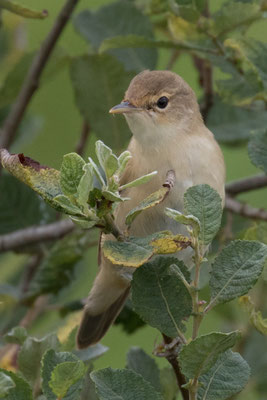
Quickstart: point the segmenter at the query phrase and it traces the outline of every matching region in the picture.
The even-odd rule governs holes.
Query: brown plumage
[[[124,195],[132,200],[120,204],[116,211],[116,223],[122,231],[125,227],[125,217],[130,210],[139,204],[141,200],[160,187],[165,179],[167,171],[174,170],[176,177],[175,185],[164,202],[157,206],[140,214],[131,226],[131,234],[137,236],[146,236],[155,232],[168,229],[175,233],[187,233],[184,227],[173,221],[164,214],[164,207],[170,207],[183,212],[183,195],[189,186],[206,183],[216,189],[224,201],[224,192],[225,170],[222,153],[211,132],[206,128],[201,117],[195,93],[181,77],[171,71],[143,71],[132,80],[121,104],[112,108],[111,113],[123,113],[133,134],[129,147],[132,157],[122,179],[122,184],[157,169],[158,174],[147,184],[134,188],[126,189]],[[99,272],[90,293],[84,310],[84,314],[77,338],[78,347],[83,348],[100,340],[120,311],[128,295],[130,286],[131,270],[123,266],[118,268],[110,263],[106,258],[102,256]],[[190,249],[177,253],[177,257],[182,258],[187,264],[191,259]],[[113,238],[109,235],[102,235],[102,241]]]

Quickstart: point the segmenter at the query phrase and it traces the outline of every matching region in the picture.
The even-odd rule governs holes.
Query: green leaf
[[[0,398],[5,398],[10,390],[11,389],[15,387],[15,383],[14,382],[10,376],[5,374],[4,372],[0,371]]]
[[[267,255],[267,246],[259,242],[253,241],[238,240],[232,242],[222,250],[215,260],[212,267],[210,283],[211,295],[211,304],[216,304],[226,302],[246,294],[256,282],[262,271]]]
[[[52,348],[56,349],[59,345],[59,342],[55,334],[50,334],[41,339],[37,339],[32,337],[28,337],[24,342],[19,353],[18,358],[18,363],[20,371],[21,371],[26,379],[33,385],[36,380],[39,376],[40,372],[40,363],[43,355],[47,349]]]
[[[23,344],[27,337],[28,336],[27,331],[24,327],[18,326],[13,328],[4,336],[5,341],[8,343],[13,343],[21,345]]]
[[[113,153],[111,149],[107,146],[100,140],[98,140],[95,145],[96,147],[96,154],[98,159],[101,166],[105,172],[107,179],[108,179],[115,174],[114,173],[118,170],[119,166],[119,162],[117,158]]]
[[[128,141],[130,134],[125,122],[122,118],[115,118],[109,114],[109,110],[115,105],[120,103],[128,86],[130,81],[134,74],[125,71],[122,65],[114,58],[109,54],[101,55],[96,54],[73,58],[71,65],[71,79],[75,93],[75,97],[78,108],[85,119],[89,121],[92,129],[106,144],[112,146],[113,149],[121,149]]]
[[[262,221],[255,223],[245,231],[244,238],[246,240],[256,240],[261,242],[267,245],[267,222],[265,221]]]
[[[227,350],[235,345],[236,341],[240,338],[240,333],[237,331],[225,334],[226,333],[215,332],[205,335],[200,336],[192,341],[188,344],[183,346],[178,358],[182,372],[188,379],[198,378],[210,370],[218,360],[219,356]]]
[[[94,183],[94,170],[92,165],[88,163],[83,166],[83,175],[81,178],[77,188],[77,199],[78,203],[86,209],[87,211],[88,207],[89,194],[92,189],[93,189]]]
[[[93,218],[90,220],[86,218],[83,218],[75,217],[72,216],[70,217],[72,221],[83,229],[89,229],[91,228],[97,223],[98,219],[97,217]]]
[[[262,83],[258,79],[257,74],[255,74],[255,71],[248,70],[241,74],[236,71],[232,71],[232,77],[229,79],[216,81],[217,90],[219,95],[225,103],[227,103],[239,106],[246,106],[251,104],[255,100],[257,100],[258,96],[262,97]]]
[[[67,361],[59,364],[53,369],[49,383],[49,387],[50,386],[54,394],[56,394],[57,398],[63,398],[67,393],[70,388],[78,381],[83,377],[86,371],[86,367],[82,361],[78,360],[79,361]],[[72,396],[67,396],[73,400],[77,398],[77,389],[74,393],[72,390]]]
[[[166,187],[162,187],[162,188],[148,196],[136,207],[130,211],[126,217],[126,223],[127,225],[131,225],[131,224],[134,220],[141,212],[157,205],[161,203],[165,198],[169,190],[170,189]]]
[[[92,158],[89,157],[89,164],[91,165],[96,176],[102,186],[105,186],[105,182],[100,171],[98,167],[92,159]],[[95,187],[94,189],[96,189]],[[97,190],[99,190],[98,188]],[[101,194],[101,191],[100,192]]]
[[[103,246],[103,250],[104,254],[113,264],[118,265],[122,265],[130,267],[139,267],[144,263],[151,258],[154,253],[153,247],[146,243],[141,244],[140,242],[136,242],[132,239],[133,240],[125,242],[113,241],[105,241]]]
[[[263,318],[261,313],[260,311],[256,311],[255,306],[253,302],[250,297],[251,296],[241,296],[239,300],[239,304],[246,310],[249,315],[249,318],[250,322],[254,327],[256,329],[262,334],[266,336],[267,336],[267,318]]]
[[[98,48],[103,40],[117,36],[133,34],[140,35],[152,39],[153,37],[153,31],[151,23],[148,17],[144,15],[135,7],[133,3],[122,1],[118,1],[101,8],[94,13],[87,10],[79,14],[74,21],[75,27],[86,39],[90,41],[94,48]],[[155,69],[157,60],[157,53],[155,47],[149,50],[141,48],[137,49],[128,48],[123,50],[114,50],[109,52],[115,57],[124,65],[126,70],[136,71],[139,72],[145,69]]]
[[[267,124],[267,113],[262,106],[246,108],[237,107],[223,102],[219,99],[217,99],[209,112],[207,120],[207,124],[209,128],[214,134],[217,140],[222,142],[231,144],[249,139],[252,130],[258,129]]]
[[[120,192],[121,191],[127,188],[135,187],[148,182],[159,172],[156,171],[154,171],[150,173],[136,179],[135,180],[125,184],[119,187]]]
[[[258,131],[252,134],[251,138],[248,145],[248,152],[250,159],[253,164],[259,168],[261,168],[266,174],[267,172],[267,130],[263,131]]]
[[[27,157],[22,154],[10,154],[6,149],[0,149],[0,160],[4,168],[8,170],[10,173],[30,187],[36,192],[46,201],[52,206],[57,209],[62,210],[57,203],[53,201],[54,197],[62,194],[60,186],[60,173],[55,169],[40,165],[37,161],[32,160],[31,158]]]
[[[26,18],[41,19],[45,18],[48,16],[48,12],[45,10],[41,11],[37,11],[24,7],[17,3],[13,2],[9,0],[0,0],[0,8],[7,10],[13,13]]]
[[[116,369],[106,368],[101,370],[92,372],[90,375],[96,386],[97,393],[100,400],[134,400],[138,399],[153,400],[163,400],[161,395],[156,391],[150,383],[144,380],[142,376],[129,369]]]
[[[161,393],[160,376],[160,372],[158,367],[154,359],[144,352],[145,351],[138,347],[131,347],[127,355],[127,368],[132,370],[139,374],[148,382],[152,385],[157,392]]]
[[[195,234],[197,237],[200,231],[200,223],[198,219],[192,215],[185,215],[176,210],[170,208],[166,208],[165,210],[165,214],[171,218],[182,224],[186,225],[190,225],[193,229],[194,234]]]
[[[153,235],[148,236],[145,238],[130,237],[127,241],[122,242],[116,241],[105,241],[103,247],[104,254],[114,265],[122,265],[135,268],[139,267],[151,258],[153,254],[166,254],[175,253],[182,250],[190,245],[191,243],[190,239],[181,235],[174,235],[164,232],[160,232]]]
[[[48,400],[56,400],[57,396],[53,392],[51,388],[49,383],[51,379],[53,370],[56,366],[66,362],[74,362],[76,363],[80,361],[75,355],[69,352],[56,352],[52,349],[49,349],[44,355],[42,359],[42,388],[43,392]],[[68,391],[66,395],[66,399],[73,400],[77,398],[77,394],[81,389],[81,380],[79,379]],[[73,397],[72,394],[76,395],[76,397]]]
[[[194,22],[196,22],[200,16],[197,6],[192,0],[186,1],[176,0],[174,5],[174,2],[170,3],[172,4],[172,8],[176,15],[180,16],[181,17],[187,21]],[[201,3],[201,0],[200,2],[197,3]]]
[[[183,320],[191,315],[192,309],[192,301],[191,296],[180,275],[177,271],[177,266],[182,273],[188,274],[187,269],[183,262],[173,257],[157,257],[152,261],[145,264],[139,269],[134,272],[132,284],[132,299],[134,310],[148,323],[162,332],[171,337],[176,337],[180,331],[185,329]]]
[[[77,206],[71,202],[71,201],[68,196],[63,195],[59,195],[55,197],[54,196],[53,203],[58,204],[58,205],[60,208],[65,214],[77,216],[83,216],[82,210]]]
[[[51,208],[44,203],[32,190],[9,174],[2,173],[0,183],[0,234],[8,233],[16,230],[25,228],[29,226],[42,224],[51,221],[53,214],[50,212]]]
[[[119,168],[117,172],[117,175],[120,177],[123,173],[124,172],[127,165],[129,161],[132,157],[130,152],[128,151],[124,151],[123,154],[122,152],[118,158],[119,164]]]
[[[116,193],[107,190],[103,190],[102,193],[103,197],[104,197],[108,200],[114,202],[119,202],[123,201],[123,198],[120,197],[119,192],[114,192]]]
[[[198,400],[224,400],[228,399],[235,394],[239,392],[244,388],[248,381],[250,376],[250,370],[249,366],[239,353],[235,353],[230,350],[228,350],[220,355],[217,361],[211,369],[199,378],[200,385],[198,389]]]
[[[15,387],[9,389],[7,395],[5,395],[4,399],[7,400],[33,400],[32,394],[32,390],[29,384],[21,377],[10,371],[4,369],[0,369],[0,373],[1,373],[8,377],[14,382],[15,386]],[[0,391],[1,389],[2,391],[2,385],[1,387]]]
[[[250,38],[243,37],[242,39],[236,39],[232,38],[225,41],[225,46],[233,53],[233,57],[241,64],[243,68],[245,73],[248,71],[255,75],[262,89],[267,89],[267,75],[265,67],[266,61],[267,60],[266,53],[267,47],[266,43]]]
[[[225,41],[224,45],[230,58],[235,60],[236,64],[240,65],[242,72],[241,74],[237,69],[229,71],[232,75],[232,79],[217,82],[218,91],[225,101],[234,104],[249,104],[253,101],[258,100],[262,100],[266,102],[267,94],[267,76],[265,68],[267,59],[266,54],[266,44],[249,38],[237,39],[232,38]]]
[[[216,13],[212,15],[213,23],[211,33],[217,36],[222,35],[238,28],[247,27],[256,20],[261,18],[260,8],[258,4],[254,3],[245,3],[241,1],[230,1],[223,5]]]
[[[200,228],[201,226],[199,237],[203,244],[209,244],[215,236],[218,231],[220,227],[222,214],[222,201],[219,195],[213,188],[206,184],[201,184],[189,188],[186,192],[184,196],[184,206],[187,214],[191,214],[196,217],[197,217],[200,222]]]
[[[83,231],[76,231],[62,239],[54,244],[49,253],[40,266],[33,279],[31,282],[27,295],[30,299],[44,293],[58,293],[60,289],[67,287],[71,283],[73,282],[73,275],[74,269],[78,261],[80,261],[88,247],[88,244],[91,239],[91,234]]]
[[[60,184],[62,191],[65,195],[72,195],[76,194],[79,183],[83,174],[83,168],[86,162],[76,153],[70,153],[63,156],[63,160],[60,171]]]

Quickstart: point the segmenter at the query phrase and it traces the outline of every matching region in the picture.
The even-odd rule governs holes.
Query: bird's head
[[[194,92],[186,82],[178,74],[168,71],[151,71],[145,70],[133,78],[125,94],[123,101],[119,104],[110,109],[110,113],[115,114],[122,114],[124,115],[133,134],[137,137],[145,138],[151,140],[156,139],[156,136],[161,136],[168,132],[172,132],[176,135],[179,130],[187,130],[191,125],[192,121],[201,119],[197,100]]]

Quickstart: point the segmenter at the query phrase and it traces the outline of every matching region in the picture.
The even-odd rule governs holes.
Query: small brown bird
[[[164,202],[157,206],[141,213],[132,224],[130,234],[134,236],[145,236],[163,230],[186,234],[185,228],[166,216],[163,212],[166,206],[183,212],[183,196],[186,190],[191,186],[199,184],[208,184],[217,190],[224,202],[225,167],[222,153],[212,134],[204,124],[194,92],[180,76],[170,71],[150,71],[146,70],[137,75],[131,82],[122,102],[111,109],[110,114],[124,114],[133,135],[128,148],[132,155],[122,179],[121,185],[155,170],[159,173],[148,183],[137,187],[126,189],[123,195],[131,199],[120,204],[117,209],[116,223],[121,230],[125,229],[125,217],[130,210],[135,207],[147,196],[161,187],[169,170],[174,170],[176,177],[175,184]],[[100,341],[120,311],[129,293],[130,287],[130,277],[129,268],[117,268],[101,254],[100,268],[86,303],[82,320],[77,337],[77,344],[80,349]],[[177,253],[177,257],[181,258],[187,263],[192,256],[187,250]],[[100,250],[104,240],[110,239],[110,235],[102,235]]]

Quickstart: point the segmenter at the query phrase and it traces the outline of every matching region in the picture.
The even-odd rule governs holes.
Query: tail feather
[[[82,320],[78,331],[77,338],[77,345],[79,349],[85,348],[90,345],[97,343],[105,334],[109,327],[115,319],[119,313],[123,306],[128,296],[131,287],[127,287],[125,291],[105,310],[97,315],[92,314],[89,309],[85,308]]]

